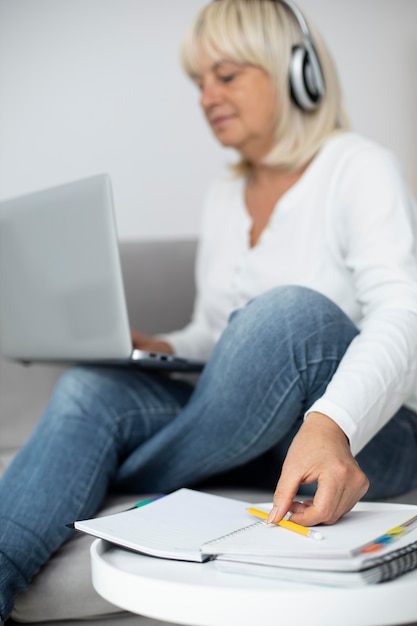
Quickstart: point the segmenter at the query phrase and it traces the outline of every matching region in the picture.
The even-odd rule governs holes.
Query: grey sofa
[[[147,333],[166,331],[183,326],[189,318],[193,299],[193,264],[195,252],[195,241],[150,241],[144,242],[122,242],[121,247],[121,258],[131,325]],[[118,624],[150,626],[154,621],[141,616],[127,615],[98,596],[91,585],[90,576],[89,548],[91,541],[90,537],[77,535],[58,551],[35,579],[29,589],[19,595],[13,615],[7,626],[15,621],[32,624],[47,622],[52,626],[65,619],[67,626],[73,625],[92,624],[91,618],[112,626]],[[0,475],[29,435],[46,404],[55,382],[63,370],[63,367],[36,364],[25,366],[0,359]],[[265,501],[271,497],[271,492],[255,490],[235,491],[218,485],[210,490],[250,501]],[[140,498],[139,494],[133,496],[110,496],[102,511],[116,511],[124,509]],[[417,490],[398,499],[405,502],[417,503]]]

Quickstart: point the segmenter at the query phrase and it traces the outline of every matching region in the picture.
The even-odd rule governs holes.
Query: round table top
[[[217,570],[214,561],[202,563],[193,563],[149,557],[120,548],[101,540],[95,540],[91,548],[91,556],[93,584],[97,592],[110,602],[130,612],[161,620],[194,626],[256,626],[263,623],[282,623],[286,626],[335,626],[384,626],[417,622],[417,570],[386,583],[350,588],[327,587],[319,585],[307,585],[252,576],[226,573]],[[366,503],[367,508],[387,505]],[[411,505],[393,505],[409,509],[416,509]]]

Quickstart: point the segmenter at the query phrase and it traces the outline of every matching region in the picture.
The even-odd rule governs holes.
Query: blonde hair
[[[302,111],[292,100],[288,72],[293,46],[302,42],[302,36],[298,22],[284,4],[276,0],[222,0],[212,2],[203,8],[194,19],[185,33],[181,48],[182,64],[187,74],[191,77],[199,73],[202,51],[207,52],[215,61],[225,57],[237,63],[254,65],[263,69],[270,76],[276,96],[275,146],[264,159],[264,163],[291,171],[296,170],[306,164],[315,154],[323,142],[333,133],[348,130],[350,126],[344,103],[339,80],[332,58],[319,33],[309,24],[325,81],[325,93],[317,109],[310,112]],[[252,165],[242,159],[233,169],[240,173],[248,172]]]

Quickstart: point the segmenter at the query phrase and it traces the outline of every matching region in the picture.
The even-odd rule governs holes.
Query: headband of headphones
[[[312,35],[307,23],[302,13],[296,5],[290,0],[271,0],[275,2],[279,2],[289,10],[296,20],[302,35],[302,41],[300,44],[293,46],[292,51],[289,70],[289,81],[292,97],[297,106],[304,111],[313,111],[317,109],[325,93],[325,87],[322,69],[315,47]]]

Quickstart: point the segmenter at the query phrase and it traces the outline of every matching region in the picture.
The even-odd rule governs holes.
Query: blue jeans
[[[299,287],[281,287],[264,294],[233,314],[196,387],[162,374],[152,374],[121,368],[75,367],[63,375],[39,424],[0,482],[0,615],[4,619],[11,613],[16,593],[26,587],[39,568],[72,532],[66,525],[77,519],[94,516],[109,489],[141,493],[167,492],[185,485],[194,485],[215,475],[272,455],[272,468],[265,461],[265,472],[270,472],[271,486],[277,481],[287,448],[302,422],[304,412],[324,391],[347,347],[358,331],[340,309],[329,300],[313,291]],[[417,415],[403,408],[359,455],[358,460],[371,482],[370,497],[388,496],[417,486]]]

